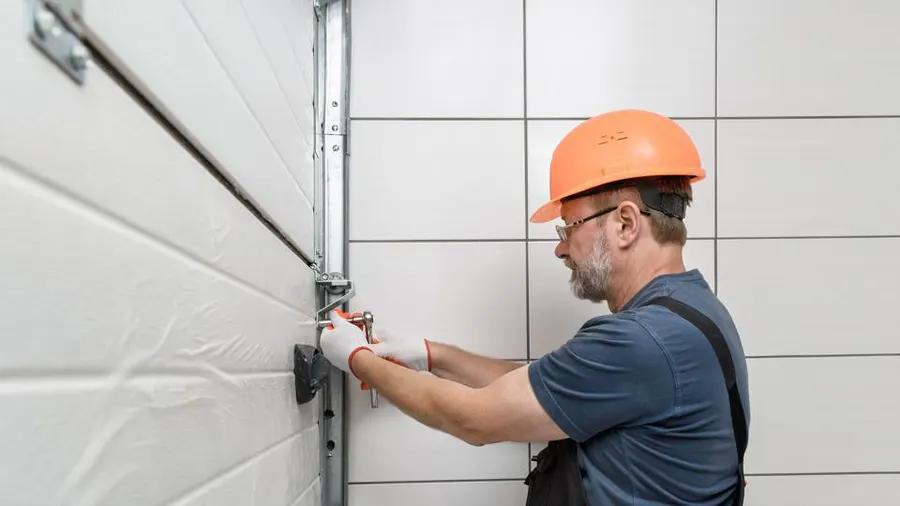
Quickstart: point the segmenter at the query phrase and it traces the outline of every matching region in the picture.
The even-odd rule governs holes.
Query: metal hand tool
[[[359,316],[355,316],[347,319],[347,321],[359,327],[364,331],[366,340],[368,344],[374,344],[374,318],[372,312],[366,311]],[[372,408],[378,408],[378,395],[376,389],[370,389],[370,402]],[[325,328],[332,325],[331,320],[320,320],[318,324],[320,328]]]

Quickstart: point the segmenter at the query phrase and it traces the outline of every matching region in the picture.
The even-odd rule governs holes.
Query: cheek
[[[581,260],[589,256],[592,252],[592,240],[581,238],[583,237],[578,237],[576,241],[569,245],[569,253],[574,259]]]

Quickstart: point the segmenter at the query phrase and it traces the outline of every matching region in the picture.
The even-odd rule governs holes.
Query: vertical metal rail
[[[322,221],[323,230],[321,273],[338,272],[347,274],[347,191],[346,178],[349,81],[349,0],[319,0],[317,7],[319,18],[317,40],[323,56],[319,58],[321,72],[317,81],[322,90],[318,94],[320,109],[322,152]],[[331,372],[323,397],[323,474],[322,505],[327,506],[347,506],[347,443],[345,381],[344,373],[335,368]],[[329,303],[333,295],[323,294],[323,303]]]

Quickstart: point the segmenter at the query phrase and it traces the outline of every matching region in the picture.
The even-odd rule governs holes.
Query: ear
[[[643,224],[641,217],[640,209],[634,202],[626,200],[622,202],[614,213],[615,224],[616,228],[614,232],[618,244],[621,249],[627,249],[636,242],[642,232]]]

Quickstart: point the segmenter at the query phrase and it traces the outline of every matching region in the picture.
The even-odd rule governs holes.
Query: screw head
[[[58,31],[56,16],[49,10],[42,8],[35,14],[34,23],[35,30],[40,37],[45,37],[56,28],[57,33]],[[54,35],[58,35],[55,32]]]
[[[338,102],[336,101],[332,101],[331,104],[332,107],[338,107]]]
[[[340,150],[340,146],[338,145],[333,145],[332,148],[333,151],[336,152]]]
[[[337,132],[339,130],[339,126],[337,125],[332,125],[331,130],[335,132]]]
[[[81,44],[76,44],[71,48],[70,55],[70,60],[74,68],[80,71],[85,69],[90,56],[86,47]]]

